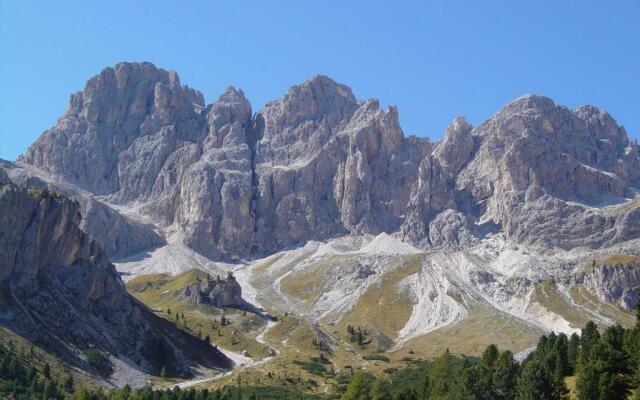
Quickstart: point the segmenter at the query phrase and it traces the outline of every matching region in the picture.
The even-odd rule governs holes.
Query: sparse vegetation
[[[388,362],[391,360],[390,359],[382,354],[371,354],[367,355],[364,355],[363,358],[364,360],[371,361],[381,361]]]
[[[44,189],[29,189],[27,192],[30,196],[40,200],[43,199],[51,198],[58,199],[62,198],[62,194],[56,191],[51,191],[47,188],[42,188]]]
[[[294,364],[302,366],[304,370],[316,375],[323,376],[328,372],[326,366],[327,362],[325,362],[319,358],[313,358],[309,361],[294,360]]]
[[[99,370],[103,367],[106,360],[105,356],[98,349],[92,346],[85,352],[85,356],[88,363],[97,370]]]
[[[257,359],[267,356],[269,352],[269,347],[257,342],[252,333],[261,328],[266,324],[261,318],[254,314],[239,310],[228,308],[220,308],[207,304],[187,304],[178,296],[182,289],[196,281],[205,281],[209,279],[209,275],[199,270],[194,269],[175,276],[170,276],[166,274],[154,274],[137,277],[127,282],[127,288],[129,292],[152,309],[159,310],[158,315],[176,324],[177,327],[188,332],[194,336],[202,338],[209,338],[209,343],[238,353],[246,351],[253,357]]]
[[[577,400],[627,399],[632,393],[632,389],[640,383],[637,378],[640,374],[640,311],[638,322],[634,328],[628,330],[618,325],[609,327],[601,333],[593,322],[586,323],[581,336],[574,335],[569,338],[565,335],[552,333],[541,337],[536,349],[519,365],[510,351],[501,351],[494,345],[488,346],[480,357],[455,356],[447,350],[431,362],[413,361],[406,368],[387,368],[384,377],[360,370],[349,369],[351,373],[336,373],[329,358],[323,353],[306,361],[296,360],[294,364],[299,365],[306,371],[322,379],[333,378],[337,383],[335,396],[341,396],[341,400],[408,400],[431,399],[527,400],[531,399],[552,400],[568,399],[572,392]],[[8,347],[0,347],[0,391],[11,398],[34,399],[93,399],[98,400],[133,399],[230,400],[253,399],[301,399],[322,398],[304,392],[265,385],[251,386],[239,375],[235,377],[236,385],[213,391],[179,390],[155,391],[149,388],[133,390],[126,388],[107,392],[84,388],[75,388],[73,381],[66,378],[62,384],[51,378],[45,378],[50,373],[43,369],[41,373],[25,364]],[[284,386],[315,388],[319,380],[286,373],[281,378],[268,371],[266,377],[273,380],[280,379]],[[336,397],[322,396],[328,399]]]

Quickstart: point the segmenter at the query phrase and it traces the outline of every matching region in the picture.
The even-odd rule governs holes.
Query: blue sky
[[[438,139],[453,117],[464,115],[474,126],[498,110],[507,102],[526,93],[544,94],[569,107],[590,103],[605,108],[626,128],[631,137],[640,137],[640,1],[397,1],[214,1],[0,1],[0,158],[14,159],[65,111],[70,93],[81,90],[87,80],[104,67],[123,61],[150,61],[163,68],[178,71],[183,82],[202,91],[208,103],[214,100],[229,84],[244,89],[256,112],[267,101],[282,96],[288,87],[316,74],[325,74],[352,87],[358,98],[378,97],[383,105],[394,104],[399,107],[401,124],[406,134],[426,135]]]

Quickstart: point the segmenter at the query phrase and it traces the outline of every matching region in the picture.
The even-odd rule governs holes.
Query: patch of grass
[[[311,306],[324,292],[323,278],[331,268],[336,266],[336,264],[341,262],[341,257],[333,257],[327,260],[324,259],[314,263],[301,270],[296,271],[281,280],[281,288],[283,292],[289,296],[304,302]]]
[[[398,372],[398,368],[393,367],[391,368],[385,368],[383,371],[385,374],[392,375]]]
[[[550,280],[545,280],[535,286],[531,299],[531,303],[537,303],[547,310],[559,315],[569,322],[572,327],[579,328],[583,326],[591,319],[588,314],[575,307],[558,289],[555,283]]]
[[[42,199],[49,198],[58,199],[62,198],[62,194],[61,193],[56,191],[52,191],[47,188],[43,188],[45,189],[28,189],[27,192],[30,196],[40,200]]]
[[[384,355],[380,354],[370,354],[368,355],[364,355],[363,358],[364,360],[371,361],[380,361],[389,362],[390,360],[389,358]]]
[[[449,325],[408,341],[401,349],[387,355],[394,358],[408,357],[413,358],[432,359],[440,355],[448,348],[452,354],[481,355],[488,345],[498,343],[501,350],[508,350],[517,352],[537,344],[539,337],[545,333],[539,328],[529,325],[518,319],[489,306],[482,306],[471,311],[467,319]]]
[[[638,195],[631,201],[622,205],[618,210],[622,212],[629,212],[634,210],[640,207],[640,195]]]
[[[277,324],[266,333],[265,337],[273,343],[286,343],[286,347],[294,348],[298,354],[313,354],[317,353],[317,349],[313,345],[314,339],[317,339],[316,335],[311,326],[309,321],[302,318],[289,315],[280,319]]]
[[[306,361],[294,360],[293,363],[302,367],[306,371],[319,376],[324,376],[327,372],[326,366],[322,363],[317,361]]]
[[[608,265],[616,265],[618,264],[627,265],[631,264],[636,265],[640,264],[640,257],[632,255],[624,254],[619,254],[607,257],[601,264]]]
[[[626,254],[621,253],[609,256],[603,260],[601,259],[593,259],[587,263],[583,268],[583,271],[588,272],[592,272],[594,268],[605,266],[623,265],[624,266],[640,266],[640,257],[638,256]]]
[[[604,303],[591,293],[582,285],[578,285],[571,288],[569,293],[572,299],[576,304],[605,317],[609,318],[626,327],[629,328],[633,327],[635,323],[635,317],[633,313],[628,312],[617,305]]]
[[[206,273],[197,269],[193,269],[173,277],[166,274],[154,274],[137,277],[127,282],[127,289],[132,295],[152,309],[160,316],[175,323],[177,327],[203,339],[208,337],[211,344],[239,353],[245,352],[255,360],[270,355],[270,349],[265,345],[256,341],[254,337],[257,331],[267,323],[255,315],[234,309],[222,309],[206,304],[193,305],[182,302],[177,295],[183,288],[197,280],[206,281],[210,276]],[[227,323],[222,324],[223,317]]]
[[[412,300],[400,290],[399,283],[404,279],[420,271],[422,258],[420,255],[409,255],[402,258],[401,264],[395,269],[386,273],[363,294],[358,300],[350,312],[341,320],[339,325],[345,329],[347,325],[368,327],[381,332],[389,338],[395,338],[399,330],[403,328],[410,317],[413,310]]]
[[[269,257],[261,263],[255,267],[254,267],[253,271],[256,273],[263,273],[267,271],[268,271],[271,266],[282,258],[282,255],[274,255]]]
[[[576,382],[576,377],[574,376],[569,376],[564,378],[565,382],[566,385],[569,390],[569,398],[573,400],[573,399],[577,399]]]
[[[156,274],[142,275],[129,280],[126,284],[127,289],[132,292],[142,292],[150,289],[151,288],[157,288],[165,284],[171,280],[171,276],[167,274],[161,273]]]

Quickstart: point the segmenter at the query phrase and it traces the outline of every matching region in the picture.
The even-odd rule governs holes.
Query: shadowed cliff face
[[[71,361],[86,367],[72,349],[83,351],[93,345],[109,355],[129,357],[141,371],[157,373],[162,366],[157,364],[154,353],[160,345],[166,354],[167,372],[187,376],[191,360],[209,366],[230,367],[230,361],[215,349],[198,339],[188,336],[154,315],[145,307],[139,304],[128,295],[114,268],[96,242],[80,229],[81,219],[77,204],[57,193],[44,190],[26,190],[10,183],[4,171],[0,169],[0,281],[3,291],[0,307],[0,323],[22,335],[60,353]]]
[[[400,231],[403,238],[422,248],[458,248],[473,245],[491,232],[504,231],[512,241],[552,247],[603,246],[637,237],[635,210],[601,212],[602,206],[633,197],[640,179],[638,147],[607,113],[588,105],[571,111],[542,96],[526,96],[516,100],[475,129],[460,117],[453,122],[442,141],[432,144],[426,138],[404,137],[396,109],[381,110],[376,100],[358,101],[349,88],[320,75],[290,89],[283,98],[269,103],[254,116],[242,90],[228,88],[214,103],[206,106],[201,94],[180,84],[177,74],[159,69],[150,64],[120,63],[88,81],[84,90],[72,96],[70,107],[56,125],[35,142],[21,160],[123,205],[142,205],[142,211],[160,224],[178,226],[187,245],[212,258],[240,257],[255,253],[269,254],[286,247],[348,234]]]

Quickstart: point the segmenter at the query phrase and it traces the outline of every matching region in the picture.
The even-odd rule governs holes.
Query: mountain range
[[[0,162],[1,282],[7,289],[0,323],[51,348],[64,343],[82,366],[81,351],[99,342],[104,352],[146,374],[157,373],[158,365],[171,365],[171,373],[184,376],[198,368],[276,365],[296,351],[313,352],[320,346],[342,356],[344,365],[364,362],[362,357],[376,353],[399,359],[410,354],[434,355],[446,348],[470,354],[493,342],[517,352],[532,347],[543,331],[575,332],[588,320],[631,325],[640,283],[640,156],[638,145],[608,113],[591,105],[570,109],[537,94],[519,97],[475,128],[460,116],[453,121],[439,141],[403,134],[397,108],[382,109],[377,100],[357,100],[350,88],[325,76],[314,76],[254,113],[242,90],[230,87],[209,105],[201,93],[180,83],[178,75],[145,63],[119,63],[90,79],[83,90],[72,95],[66,113],[15,162]],[[216,313],[227,308],[238,325],[231,341],[218,338],[221,351],[185,329],[177,329],[166,307],[203,307],[194,299],[209,298],[214,288],[231,288],[208,301]],[[345,332],[356,325],[367,332],[368,346],[354,348]],[[146,350],[157,345],[172,356],[160,362]],[[223,285],[212,277],[230,275]],[[28,332],[31,326],[39,326],[39,335]],[[208,275],[188,275],[193,268]],[[247,310],[258,317],[246,320]]]

